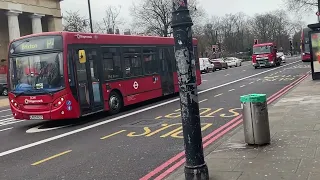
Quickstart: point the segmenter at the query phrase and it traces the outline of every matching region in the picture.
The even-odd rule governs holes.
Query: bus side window
[[[143,54],[144,70],[145,74],[148,74],[146,75],[157,73],[158,66],[158,62],[156,58],[156,49],[152,47],[144,47],[143,50]]]
[[[122,78],[123,76],[122,68],[121,63],[121,55],[120,48],[116,47],[110,47],[106,48],[102,48],[103,58],[103,70],[104,78],[105,80],[116,79]]]
[[[124,71],[125,70],[126,77],[132,77],[139,76],[143,74],[142,62],[141,55],[141,47],[124,47],[123,50],[123,54],[125,67]]]

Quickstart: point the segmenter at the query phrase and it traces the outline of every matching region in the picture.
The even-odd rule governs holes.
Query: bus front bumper
[[[274,66],[275,62],[274,64],[274,61],[262,60],[257,60],[257,62],[256,63],[252,63],[253,67],[269,67]]]

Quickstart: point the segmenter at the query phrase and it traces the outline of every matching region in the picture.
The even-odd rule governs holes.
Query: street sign
[[[213,52],[217,52],[218,50],[218,45],[212,45],[212,50]]]

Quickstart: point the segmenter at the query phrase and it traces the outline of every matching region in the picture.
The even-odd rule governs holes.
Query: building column
[[[31,15],[30,16],[31,20],[32,18],[32,30],[33,34],[40,33],[42,32],[42,25],[41,18],[45,15],[37,14],[33,14]]]
[[[62,17],[56,17],[52,16],[48,18],[48,30],[49,32],[54,31],[61,31],[63,30],[62,23]]]
[[[20,37],[20,30],[18,16],[23,12],[19,11],[9,10],[11,11],[7,11],[6,14],[8,18],[8,24],[9,40],[11,41],[15,39]]]

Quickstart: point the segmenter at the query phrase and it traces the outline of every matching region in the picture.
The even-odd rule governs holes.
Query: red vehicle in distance
[[[252,64],[255,69],[263,67],[271,67],[280,66],[281,64],[282,59],[277,57],[277,48],[275,44],[276,43],[265,43],[261,44],[257,44],[253,45],[253,47],[252,52],[253,50],[252,59]]]
[[[8,81],[10,106],[15,119],[43,120],[73,119],[103,111],[108,111],[112,114],[118,113],[122,107],[179,92],[179,87],[174,52],[174,39],[167,37],[159,37],[101,34],[90,34],[67,32],[49,32],[20,37],[9,44],[9,66]],[[197,48],[197,40],[194,38],[193,42],[196,62],[197,85],[201,85],[201,79]]]
[[[310,49],[309,44],[310,42],[308,33],[312,30],[309,28],[304,28],[303,30],[302,28],[301,35],[301,58],[303,62],[310,62],[311,60]]]

